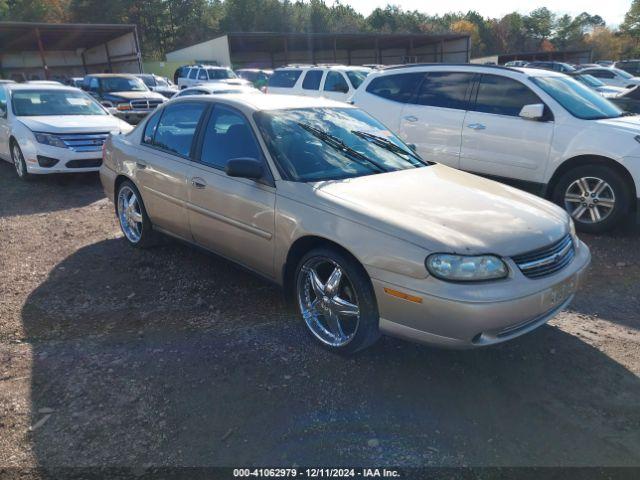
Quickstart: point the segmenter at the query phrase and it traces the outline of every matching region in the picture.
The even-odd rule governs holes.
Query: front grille
[[[78,152],[86,152],[101,151],[103,145],[109,134],[108,132],[101,132],[97,133],[62,134],[58,136],[70,150]]]
[[[130,102],[132,109],[137,110],[146,110],[155,109],[159,105],[163,103],[163,101],[159,99],[152,99],[148,100],[133,100]]]
[[[524,275],[530,278],[538,278],[550,275],[562,269],[571,263],[575,255],[575,247],[571,235],[567,235],[559,241],[546,247],[512,257],[512,258]]]
[[[102,159],[87,159],[73,160],[69,161],[65,164],[67,168],[94,168],[102,166]]]

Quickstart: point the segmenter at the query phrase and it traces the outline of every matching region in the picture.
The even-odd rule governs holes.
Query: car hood
[[[437,164],[425,168],[405,170],[337,181],[330,181],[313,184],[314,194],[342,209],[351,219],[411,242],[428,250],[472,254],[493,253],[506,256],[522,253],[546,246],[567,234],[569,229],[568,215],[559,207],[538,197],[499,183]]]
[[[105,92],[104,96],[106,97],[109,96],[118,97],[131,100],[146,99],[159,99],[164,100],[164,98],[161,94],[151,91],[145,91],[141,92],[133,91],[120,91],[116,92]]]
[[[625,116],[614,118],[608,119],[604,119],[596,120],[596,122],[602,125],[605,125],[619,129],[632,132],[637,134],[640,133],[640,116],[636,115],[631,116]]]
[[[629,91],[630,90],[622,87],[608,86],[601,86],[596,88],[596,90],[606,96],[615,96]]]
[[[121,120],[110,115],[73,115],[63,116],[25,116],[17,117],[19,121],[32,131],[51,133],[61,133],[102,132],[110,132],[114,130],[122,130],[126,131]]]

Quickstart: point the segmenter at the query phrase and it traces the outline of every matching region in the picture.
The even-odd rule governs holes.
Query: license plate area
[[[543,292],[542,301],[542,306],[545,311],[550,310],[560,305],[576,291],[577,285],[577,275],[573,275],[561,283],[555,285]]]

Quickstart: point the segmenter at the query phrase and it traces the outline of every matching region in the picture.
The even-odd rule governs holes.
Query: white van
[[[317,97],[323,97],[340,101],[347,101],[373,70],[369,68],[358,66],[344,66],[340,65],[324,66],[302,65],[298,66],[294,65],[276,69],[269,79],[266,93],[299,95]]]

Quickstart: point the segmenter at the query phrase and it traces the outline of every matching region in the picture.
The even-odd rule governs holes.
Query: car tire
[[[17,141],[13,140],[11,142],[11,155],[15,170],[19,178],[24,181],[29,181],[33,179],[33,175],[28,172],[26,162],[22,153],[22,151]]]
[[[379,325],[379,316],[376,299],[370,279],[363,267],[352,257],[334,248],[322,247],[311,250],[303,256],[296,267],[295,280],[293,285],[296,302],[308,333],[326,349],[343,354],[352,354],[366,348],[376,342],[380,338]]]
[[[629,211],[631,195],[623,176],[615,170],[604,165],[584,165],[570,170],[561,176],[555,187],[553,193],[553,201],[565,209],[572,217],[578,230],[587,233],[600,233],[610,230],[618,224]]]
[[[124,180],[118,187],[115,198],[115,208],[118,221],[124,237],[130,245],[140,248],[145,248],[153,246],[157,244],[157,235],[148,216],[141,196],[136,186],[129,180]]]

